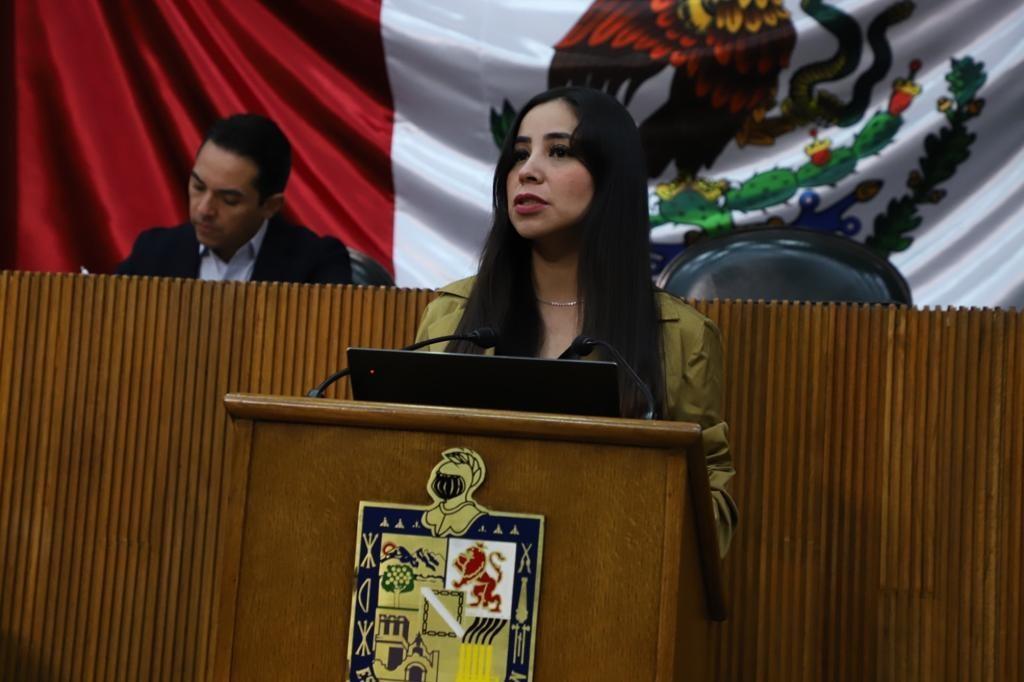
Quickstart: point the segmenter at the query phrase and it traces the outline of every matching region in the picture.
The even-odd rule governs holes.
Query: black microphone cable
[[[446,341],[459,340],[471,341],[476,345],[484,349],[492,348],[497,345],[499,335],[493,327],[484,326],[465,334],[455,334],[432,338],[411,344],[400,349],[404,351],[413,351],[425,346]],[[315,387],[306,393],[306,397],[322,398],[327,388],[335,382],[351,373],[351,368],[344,368],[332,374]]]
[[[615,347],[605,341],[584,335],[579,335],[572,342],[562,357],[582,357],[587,355],[597,346],[604,348],[611,354],[616,364],[624,369],[634,383],[638,386],[646,401],[647,407],[641,419],[650,420],[655,419],[655,400],[649,387]]]

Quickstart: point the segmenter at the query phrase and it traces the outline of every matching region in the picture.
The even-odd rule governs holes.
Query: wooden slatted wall
[[[869,307],[717,302],[700,306],[721,325],[726,340],[729,417],[739,473],[734,486],[743,520],[725,568],[733,618],[714,629],[717,680],[1013,680],[1024,678],[1022,539],[1024,532],[1024,324],[1021,313],[982,310],[926,311]],[[211,677],[219,512],[222,504],[227,424],[220,398],[230,390],[299,395],[337,366],[347,345],[397,346],[410,340],[429,292],[392,289],[227,284],[0,272],[0,680],[199,680]]]
[[[738,474],[735,487],[743,524],[725,568],[736,617],[716,630],[719,680],[1023,680],[1024,664],[1022,535],[1024,522],[1024,315],[1007,310],[917,310],[900,308],[749,303],[713,303],[700,306],[721,324],[726,340],[729,395],[727,415],[732,423]]]
[[[430,293],[405,290],[285,285],[206,284],[190,281],[2,273],[0,277],[0,589],[0,680],[194,680],[207,678],[212,665],[218,521],[223,495],[227,418],[220,399],[230,391],[300,394],[336,367],[348,345],[394,345],[414,334],[413,324]]]

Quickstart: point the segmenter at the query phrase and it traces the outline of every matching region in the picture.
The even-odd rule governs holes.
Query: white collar
[[[249,256],[254,260],[258,255],[266,234],[268,228],[269,220],[265,218],[260,227],[250,240],[241,246],[234,256],[229,260],[233,260],[240,252],[247,251]],[[208,246],[200,243],[199,248],[200,257],[204,256],[208,253],[219,258]]]

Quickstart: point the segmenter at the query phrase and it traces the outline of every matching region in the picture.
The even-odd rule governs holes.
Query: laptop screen
[[[597,416],[619,416],[618,378],[616,365],[611,362],[444,353],[356,348],[348,348],[348,358],[354,399],[370,401]]]

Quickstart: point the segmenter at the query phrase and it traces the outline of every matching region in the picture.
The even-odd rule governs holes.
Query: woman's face
[[[572,107],[563,100],[554,100],[539,105],[530,110],[521,121],[514,148],[515,162],[507,177],[507,196],[509,217],[518,234],[524,238],[533,241],[569,235],[589,206],[594,192],[592,177],[586,167],[570,153],[571,136],[579,121]]]

